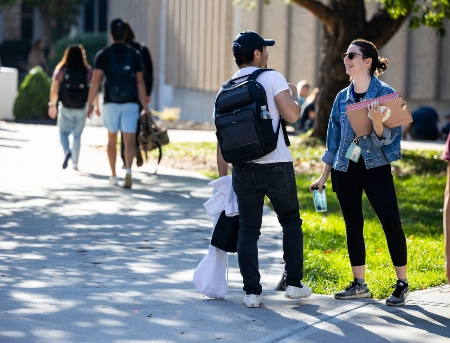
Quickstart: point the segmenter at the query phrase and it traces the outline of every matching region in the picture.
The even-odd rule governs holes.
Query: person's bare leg
[[[362,266],[352,266],[352,269],[353,277],[359,279],[365,279],[365,265],[360,265]]]
[[[125,177],[125,181],[123,187],[126,188],[131,188],[132,186],[131,168],[133,161],[134,158],[136,154],[135,135],[135,133],[123,133],[123,137],[125,146],[125,157],[127,172]]]
[[[136,142],[135,144],[136,137],[135,133],[123,133],[123,137],[125,145],[125,157],[126,165],[127,169],[131,169],[134,157],[135,157],[136,153]]]
[[[445,191],[444,196],[443,220],[444,243],[445,253],[445,262],[446,274],[449,284],[450,282],[450,162],[448,162],[447,169],[447,178]]]
[[[406,274],[406,266],[394,266],[396,272],[397,278],[397,279],[402,280],[403,280],[407,279]]]
[[[117,133],[118,132],[114,133],[108,131],[108,142],[107,149],[108,159],[110,164],[111,174],[114,178],[116,175],[116,164],[117,146],[116,148],[117,142]]]

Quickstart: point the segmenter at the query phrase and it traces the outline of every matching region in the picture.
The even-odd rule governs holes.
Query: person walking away
[[[286,144],[283,130],[279,130],[276,149],[263,157],[241,164],[233,164],[232,171],[232,185],[237,197],[239,213],[238,254],[238,262],[244,285],[243,289],[246,293],[243,304],[248,307],[260,307],[262,288],[260,281],[260,274],[258,268],[258,250],[257,243],[261,230],[264,201],[264,197],[268,196],[281,224],[283,232],[283,243],[285,266],[285,282],[287,286],[285,297],[294,299],[309,297],[312,293],[311,289],[301,282],[303,275],[303,238],[295,178],[292,156]],[[287,83],[285,78],[279,73],[275,71],[265,71],[256,79],[265,89],[269,113],[272,120],[272,128],[275,133],[282,119],[292,123],[298,120],[300,111],[295,85]],[[275,45],[274,40],[264,39],[257,33],[253,31],[243,31],[235,37],[232,47],[233,54],[239,70],[233,75],[232,79],[239,79],[243,81],[257,69],[267,69],[268,53],[265,47]],[[228,164],[223,157],[219,143],[217,149],[217,161],[219,176],[224,176],[228,174]]]
[[[380,221],[386,237],[391,258],[397,276],[397,280],[394,291],[386,300],[386,305],[404,305],[409,292],[408,281],[406,276],[407,254],[406,241],[401,222],[390,163],[401,158],[400,143],[402,130],[401,126],[391,129],[384,127],[382,120],[385,114],[380,111],[379,102],[375,99],[367,109],[374,124],[371,135],[356,137],[346,114],[346,106],[364,100],[368,100],[395,92],[389,85],[377,79],[388,67],[388,60],[379,56],[378,51],[373,43],[362,39],[355,39],[349,46],[343,57],[346,72],[352,80],[348,87],[339,92],[334,102],[328,126],[326,149],[321,159],[325,163],[321,177],[310,185],[310,189],[318,185],[320,193],[331,171],[332,188],[337,196],[346,226],[347,246],[354,279],[347,288],[335,294],[335,299],[347,299],[372,297],[365,280],[365,246],[363,233],[362,192],[364,191]]]
[[[111,21],[110,32],[113,41],[111,45],[99,51],[96,56],[92,84],[89,94],[86,114],[90,119],[93,109],[93,100],[98,93],[101,80],[105,75],[105,92],[103,110],[103,122],[108,131],[108,142],[107,151],[111,172],[110,183],[118,186],[118,179],[116,174],[117,142],[117,134],[119,130],[123,133],[123,138],[125,146],[126,174],[123,188],[132,188],[132,178],[131,169],[134,157],[136,153],[135,136],[139,114],[139,104],[143,109],[145,115],[152,117],[146,105],[146,97],[141,54],[125,43],[125,32],[124,22],[120,19],[115,19]]]
[[[142,43],[135,41],[135,34],[128,22],[124,22],[125,31],[126,31],[125,43],[129,45],[135,49],[140,52],[143,64],[143,73],[145,85],[146,93],[146,104],[147,108],[151,100],[151,93],[153,85],[153,65],[151,55],[149,49]],[[143,165],[143,160],[139,145],[138,138],[140,131],[139,119],[138,121],[136,133],[136,165],[139,167]],[[121,156],[124,166],[126,166],[125,159],[125,148],[124,141],[125,140],[121,139]],[[139,113],[142,109],[140,106]]]
[[[88,64],[85,51],[82,45],[76,44],[67,47],[61,60],[56,67],[53,74],[52,79],[48,112],[49,117],[53,119],[57,118],[57,124],[59,128],[60,141],[64,152],[64,160],[62,165],[63,169],[67,169],[69,159],[72,159],[72,166],[74,170],[78,170],[78,164],[81,142],[81,135],[85,126],[86,119],[85,112],[85,106],[87,101],[89,86],[92,76],[92,67]],[[72,133],[72,148],[70,148],[69,137]]]
[[[450,285],[450,135],[447,135],[446,148],[440,159],[447,161],[447,175],[446,186],[444,196],[443,219],[444,244],[445,256],[445,267],[447,279]]]

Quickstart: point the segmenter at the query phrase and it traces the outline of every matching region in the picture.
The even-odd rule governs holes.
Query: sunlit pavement
[[[78,172],[61,168],[63,156],[56,127],[0,123],[0,342],[234,342],[450,342],[450,289],[446,287],[412,293],[406,306],[399,308],[387,307],[376,301],[338,301],[329,296],[314,295],[310,298],[301,300],[286,300],[283,293],[275,290],[283,269],[279,227],[274,214],[265,208],[264,226],[260,241],[260,266],[263,285],[263,304],[261,309],[248,309],[242,304],[243,292],[235,254],[229,254],[229,290],[225,300],[208,299],[197,292],[192,282],[192,273],[207,251],[212,224],[202,206],[212,193],[207,179],[198,174],[160,167],[157,175],[151,175],[154,165],[135,168],[133,190],[108,185],[109,168],[105,150],[106,130],[98,127],[87,127],[84,134]],[[171,141],[214,140],[214,132],[195,133],[171,131]],[[123,176],[118,158],[118,175]]]

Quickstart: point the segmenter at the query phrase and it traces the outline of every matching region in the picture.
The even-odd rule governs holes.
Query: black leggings
[[[357,163],[349,161],[349,167],[347,172],[343,172],[332,169],[331,173],[333,190],[337,196],[345,222],[346,228],[347,243],[350,260],[352,266],[358,266],[365,265],[365,246],[363,232],[364,220],[362,210],[362,192],[364,191],[380,221],[386,237],[388,246],[392,261],[394,266],[405,266],[407,263],[407,249],[405,236],[401,224],[397,201],[390,164],[368,169],[365,166],[362,155]]]

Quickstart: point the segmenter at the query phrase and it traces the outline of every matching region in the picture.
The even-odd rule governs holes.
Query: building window
[[[32,41],[34,36],[33,27],[34,29],[34,9],[32,6],[28,6],[22,3],[21,31],[21,36],[22,40],[27,40]]]
[[[85,5],[84,18],[84,28],[85,32],[107,32],[107,0],[94,0],[89,2],[89,3]]]

